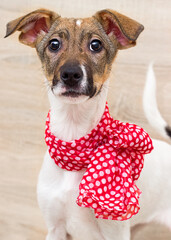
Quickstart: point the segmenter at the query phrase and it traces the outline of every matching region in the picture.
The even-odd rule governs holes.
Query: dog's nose
[[[66,85],[71,86],[71,87],[76,85],[82,80],[83,76],[83,72],[80,66],[78,65],[71,65],[65,64],[67,65],[63,65],[60,70],[60,75],[61,79]]]

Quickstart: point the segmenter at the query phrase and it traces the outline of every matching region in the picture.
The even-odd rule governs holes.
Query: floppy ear
[[[143,31],[144,27],[140,24],[134,20],[127,17],[115,11],[111,10],[103,10],[98,12],[97,12],[94,17],[100,22],[107,35],[114,40],[117,40],[118,45],[118,49],[123,49],[135,46],[136,42],[136,40],[141,32]]]
[[[19,36],[19,41],[23,43],[32,47],[35,47],[37,38],[41,31],[48,32],[52,24],[59,16],[59,15],[51,11],[44,9],[39,9],[37,10],[32,12],[24,16],[19,18],[12,21],[7,24],[6,36],[4,37],[7,37],[14,33],[16,31],[21,31],[20,35]]]

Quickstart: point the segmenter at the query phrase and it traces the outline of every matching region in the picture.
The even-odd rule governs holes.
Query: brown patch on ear
[[[12,34],[16,31],[21,31],[19,38],[19,41],[23,43],[32,47],[35,47],[37,38],[39,33],[42,31],[46,32],[47,33],[50,28],[52,24],[59,16],[59,15],[51,11],[44,9],[39,9],[37,10],[32,12],[26,15],[12,21],[7,24],[7,29],[5,38],[11,35]]]
[[[118,45],[118,49],[123,49],[135,46],[137,38],[138,38],[139,34],[143,31],[144,27],[139,23],[134,20],[127,17],[115,11],[111,10],[104,10],[97,12],[95,16],[94,17],[100,22],[106,33],[110,37],[117,39]]]

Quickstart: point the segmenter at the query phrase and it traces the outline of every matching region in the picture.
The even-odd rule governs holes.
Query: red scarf
[[[79,186],[79,195],[76,202],[79,206],[93,208],[95,213],[96,218],[99,218],[115,220],[126,220],[137,214],[140,208],[138,200],[140,196],[141,192],[135,184],[135,182],[139,177],[143,166],[144,160],[143,155],[151,152],[153,148],[152,141],[147,133],[141,128],[136,125],[121,122],[112,118],[109,113],[108,105],[107,104],[103,115],[97,126],[87,135],[77,140],[66,142],[59,139],[52,134],[50,130],[50,111],[48,114],[45,133],[45,139],[51,157],[60,168],[70,171],[80,171],[81,169],[85,169],[85,173]]]

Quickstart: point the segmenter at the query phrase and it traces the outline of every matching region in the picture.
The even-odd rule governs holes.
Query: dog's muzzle
[[[65,86],[70,87],[75,87],[79,86],[79,85],[81,82],[83,78],[83,72],[80,66],[75,64],[65,64],[61,67],[60,72],[60,76],[61,80]]]
[[[58,74],[59,78],[55,77],[54,78],[52,82],[52,88],[54,93],[56,92],[57,95],[62,96],[76,98],[80,96],[86,96],[90,98],[94,96],[96,92],[96,88],[94,87],[93,80],[91,72],[87,66],[80,65],[78,62],[68,62],[63,65],[62,65],[58,71]]]

